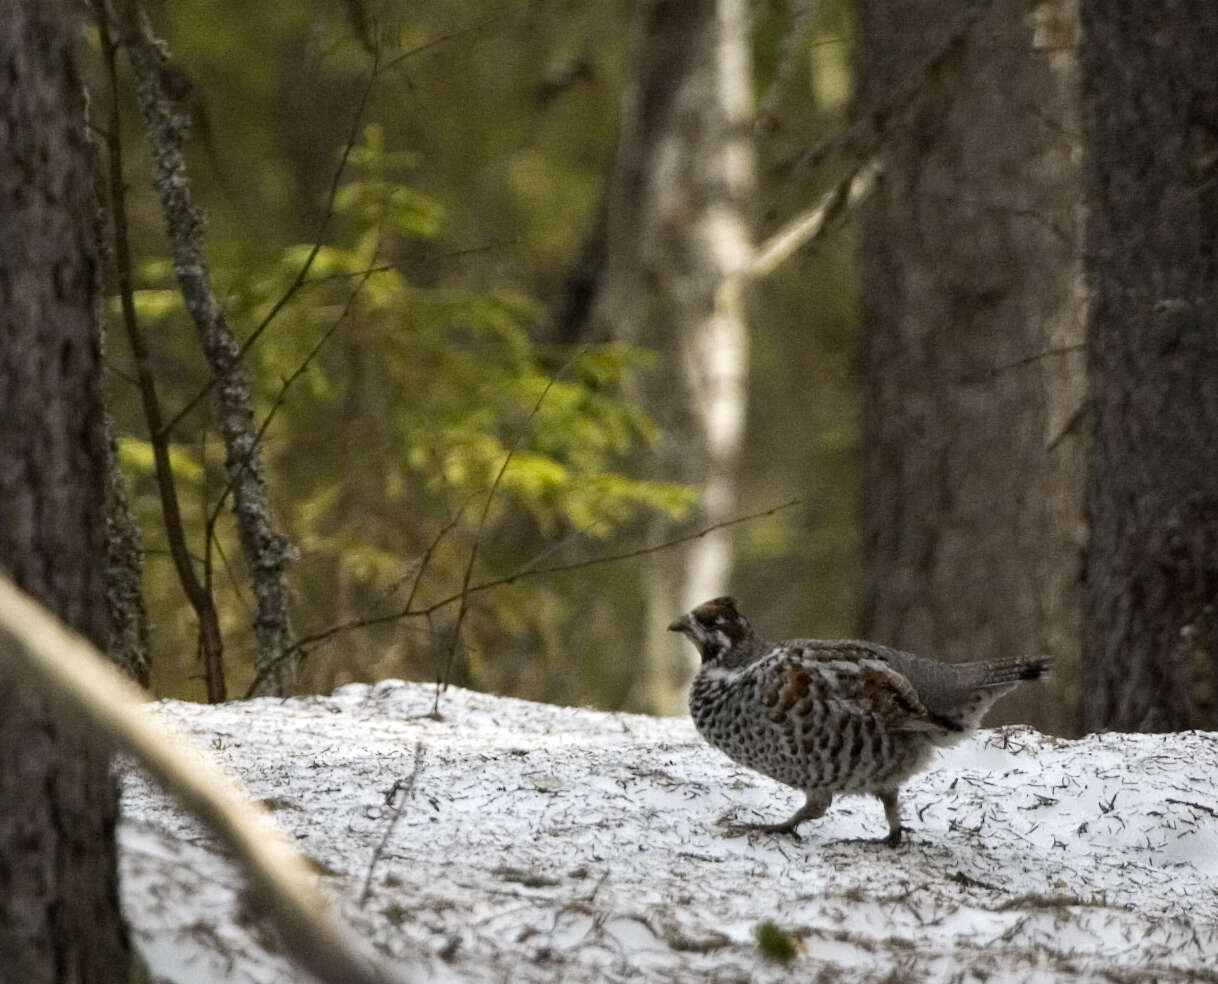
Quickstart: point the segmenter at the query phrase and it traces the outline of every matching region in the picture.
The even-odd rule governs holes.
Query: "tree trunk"
[[[704,494],[694,522],[706,526],[731,518],[736,512],[736,462],[744,421],[747,360],[745,326],[737,274],[751,259],[751,234],[745,208],[754,188],[750,43],[745,0],[699,0],[683,3],[648,0],[637,13],[632,70],[624,102],[621,135],[606,200],[603,257],[590,316],[592,336],[622,339],[661,351],[664,363],[644,398],[667,435],[655,468],[662,477],[702,486]],[[726,590],[731,571],[731,544],[726,530],[696,540],[690,550],[659,556],[646,572],[645,662],[632,703],[659,712],[679,712],[693,667],[681,642],[663,629],[675,614]]]
[[[102,513],[105,475],[96,319],[98,267],[82,101],[60,5],[39,0],[10,0],[0,6],[0,61],[5,81],[0,90],[0,192],[0,384],[0,564],[19,586],[99,645],[107,640]],[[105,751],[52,713],[44,700],[0,678],[5,705],[0,716],[0,980],[33,984],[102,984],[127,980],[130,951],[118,907],[114,835],[116,800]]]
[[[104,455],[105,483],[104,525],[106,550],[105,586],[108,618],[108,631],[105,649],[107,656],[141,686],[149,686],[151,671],[147,614],[142,586],[144,548],[140,529],[131,512],[126,483],[120,466],[113,419],[109,411],[109,398],[105,370],[107,346],[104,311],[99,292],[94,328],[99,361],[102,367],[98,377],[102,410],[101,424]],[[105,224],[99,209],[94,227],[94,240],[100,245],[106,242]],[[92,165],[100,172],[100,162],[94,154]]]
[[[1088,330],[1093,452],[1087,495],[1092,535],[1087,555],[1084,720],[1089,729],[1156,730],[1218,727],[1214,690],[1218,647],[1218,312],[1218,5],[1206,0],[1145,4],[1131,0],[1083,0],[1081,62],[1087,197],[1086,251],[1093,304]]]
[[[131,513],[125,480],[119,465],[112,418],[105,408],[106,388],[102,386],[103,414],[102,419],[106,480],[104,523],[106,547],[106,567],[105,586],[109,628],[105,648],[107,656],[142,687],[150,684],[151,666],[149,651],[147,614],[142,588],[143,542],[139,528]],[[98,324],[99,333],[105,330]]]
[[[1022,0],[1002,0],[964,7],[950,0],[861,0],[858,9],[858,117],[881,129],[882,178],[862,210],[862,448],[861,522],[863,577],[860,631],[868,638],[952,661],[1045,652],[1060,656],[1054,702],[1037,693],[1011,699],[1005,714],[1055,732],[1077,730],[1080,575],[1084,537],[1082,489],[1083,438],[1072,424],[1084,399],[1082,342],[1084,294],[1081,286],[1073,44],[1076,25],[1070,0],[1046,0],[1032,9]]]
[[[195,204],[182,150],[187,121],[176,114],[164,84],[168,73],[165,44],[154,37],[138,0],[123,0],[123,26],[136,82],[136,90],[156,171],[155,185],[162,205],[176,274],[188,314],[194,323],[201,348],[210,367],[219,427],[226,447],[226,466],[239,536],[255,599],[255,629],[258,642],[253,692],[259,695],[287,696],[295,691],[297,661],[291,624],[287,569],[293,550],[290,540],[274,530],[248,377],[243,364],[243,352],[214,293],[204,243],[205,215]]]

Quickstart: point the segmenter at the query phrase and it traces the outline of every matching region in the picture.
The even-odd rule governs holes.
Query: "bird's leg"
[[[777,834],[795,834],[797,826],[806,820],[819,818],[825,813],[832,801],[832,794],[823,792],[805,792],[805,803],[787,820],[781,823],[773,824],[745,824],[740,826],[748,829]]]
[[[883,841],[892,848],[901,844],[902,836],[901,816],[897,789],[883,791],[877,794],[884,807],[885,814],[889,827],[889,834]]]

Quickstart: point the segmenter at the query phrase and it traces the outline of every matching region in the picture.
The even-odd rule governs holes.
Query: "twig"
[[[425,52],[432,48],[467,35],[479,32],[513,12],[513,8],[503,8],[479,22],[452,31],[429,40],[396,56],[386,63],[383,70],[388,72],[407,60]]]
[[[770,516],[801,503],[804,499],[798,498],[774,507],[710,525],[698,531],[657,544],[625,552],[540,568],[520,571],[514,574],[476,584],[468,588],[467,594],[473,594],[541,575],[566,572],[650,555],[706,536],[715,531],[757,519]],[[460,599],[460,594],[454,594],[412,614],[428,614],[451,604]]]
[[[1199,803],[1171,798],[1166,798],[1165,802],[1176,805],[1186,806],[1203,812],[1213,817],[1218,818],[1218,810]]]
[[[524,426],[520,430],[504,458],[490,489],[483,507],[464,574],[460,596],[460,605],[442,680],[437,682],[433,713],[438,714],[440,692],[447,689],[456,652],[459,646],[462,626],[468,609],[468,597],[469,585],[488,515],[496,493],[515,453],[553,386],[565,370],[586,350],[586,346],[580,346],[549,379],[534,405]]]
[[[375,868],[392,834],[394,828],[401,817],[407,803],[413,795],[414,788],[421,769],[426,746],[420,741],[416,741],[412,770],[406,778],[397,780],[386,796],[386,803],[391,809],[391,816],[380,840],[374,849],[367,871],[359,899],[360,909],[365,906],[370,896],[372,880]]]
[[[418,560],[411,589],[403,608],[409,611],[434,552],[447,534],[458,524],[463,513],[463,508],[440,530]],[[329,630],[299,639],[297,645],[301,660],[305,657],[311,649],[325,642],[336,635],[362,626],[345,623]],[[245,693],[246,700],[252,697],[260,685],[260,679],[257,674]],[[389,591],[383,600],[387,600],[394,591]],[[365,620],[366,624],[372,624],[369,620]],[[267,668],[264,672],[269,672],[272,668]]]
[[[274,418],[285,402],[288,390],[304,374],[330,338],[346,319],[355,301],[376,268],[372,266],[366,270],[348,298],[337,318],[323,333],[293,372],[281,381],[280,389],[256,434],[249,453],[254,454],[261,447],[265,434]],[[217,500],[207,520],[207,528],[209,539],[213,534],[214,528],[228,495],[232,492],[234,483],[231,478]]]
[[[360,126],[375,81],[379,73],[374,64],[356,107],[345,145],[331,180],[325,212],[313,239],[313,245],[292,282],[241,346],[238,358],[243,361],[253,345],[306,282],[307,275],[323,245],[325,232],[333,218],[337,194],[346,165],[358,139]],[[216,381],[212,379],[174,415],[166,425],[166,429],[171,432],[215,387]]]
[[[1017,358],[1011,361],[997,366],[985,368],[962,376],[960,382],[974,382],[998,375],[1005,372],[1032,364],[1050,356],[1071,354],[1086,350],[1086,343],[1076,343],[1047,349]]]
[[[801,497],[770,508],[713,524],[695,532],[660,543],[624,552],[539,568],[524,569],[513,574],[479,583],[421,609],[404,608],[392,613],[355,619],[298,639],[297,646],[302,648],[314,645],[341,633],[395,621],[410,617],[428,616],[460,600],[463,594],[471,595],[535,577],[591,567],[633,559],[666,550],[703,537],[715,531],[773,515],[803,502]]]
[[[1090,397],[1084,397],[1070,415],[1058,433],[1046,443],[1045,448],[1046,452],[1054,451],[1083,421],[1091,409],[1092,403]]]
[[[361,278],[370,273],[392,272],[397,268],[390,264],[383,264],[378,266],[369,267],[362,270],[336,272],[306,279],[302,282],[301,286],[306,287],[338,280]]]

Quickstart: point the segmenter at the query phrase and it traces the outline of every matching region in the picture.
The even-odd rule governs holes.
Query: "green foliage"
[[[334,203],[345,243],[320,250],[310,273],[311,285],[291,302],[281,316],[295,331],[270,330],[255,352],[260,381],[273,382],[293,366],[307,366],[308,389],[285,402],[283,430],[293,446],[333,427],[335,441],[351,427],[346,410],[356,408],[360,435],[375,439],[386,498],[421,505],[428,497],[480,505],[504,468],[492,512],[496,521],[517,506],[547,534],[569,526],[601,539],[650,509],[680,519],[695,499],[692,490],[665,483],[630,479],[617,470],[627,453],[658,436],[647,415],[622,398],[623,388],[644,360],[640,351],[611,343],[569,352],[534,342],[529,329],[542,311],[524,292],[510,288],[478,292],[413,285],[393,259],[404,254],[409,240],[433,240],[440,231],[444,210],[433,200],[402,183],[415,155],[386,150],[382,128],[370,125],[349,158],[354,177],[340,189]],[[237,291],[251,321],[261,317],[287,291],[310,247],[290,247],[269,275],[256,276]],[[373,354],[354,374],[342,342],[328,344],[313,358],[314,346],[335,326]]]
[[[649,352],[615,345],[568,349],[549,344],[543,312],[555,306],[595,224],[615,146],[633,4],[618,0],[589,4],[510,4],[492,9],[479,0],[377,0],[373,3],[250,4],[244,0],[197,0],[149,8],[192,92],[187,150],[194,189],[208,212],[208,251],[221,299],[243,339],[265,319],[315,247],[338,157],[376,63],[362,125],[306,282],[251,349],[248,360],[261,417],[278,404],[284,382],[306,366],[284,395],[263,441],[277,523],[302,551],[291,572],[296,629],[302,636],[349,618],[401,609],[421,571],[414,607],[428,606],[459,588],[476,541],[474,582],[545,564],[630,548],[654,537],[648,518],[685,515],[695,491],[653,481],[646,450],[663,439],[634,397],[633,378],[658,368]],[[853,585],[855,446],[850,359],[854,310],[849,238],[837,235],[783,269],[750,299],[752,373],[741,512],[801,495],[809,506],[739,530],[738,594],[771,597],[782,583],[796,622],[812,632],[849,632]],[[472,596],[453,680],[543,699],[628,705],[640,637],[638,566],[624,563]],[[762,3],[754,10],[759,103],[780,78],[763,128],[759,237],[812,203],[823,188],[791,165],[841,121],[841,69],[849,60],[849,3],[814,4],[812,31],[790,44],[802,4]],[[197,397],[208,375],[173,282],[137,111],[127,92],[123,112],[138,303],[168,417]],[[138,393],[124,381],[129,356],[117,331],[111,343],[112,393],[136,509],[150,550],[147,581],[160,693],[197,694],[194,625],[167,557]],[[234,693],[248,680],[240,666],[251,654],[250,603],[232,523],[222,513],[213,550],[204,550],[203,526],[225,484],[224,451],[202,400],[175,431],[172,456],[193,551],[218,591]],[[304,685],[322,690],[348,679],[395,675],[434,679],[448,658],[454,608],[338,637],[309,656]],[[510,453],[484,525],[481,510]]]
[[[794,960],[802,946],[801,941],[780,928],[777,924],[769,920],[765,920],[757,924],[753,932],[760,954],[768,961],[786,964]]]
[[[508,286],[482,291],[412,283],[404,268],[414,248],[435,243],[443,231],[444,208],[406,183],[418,156],[388,149],[382,127],[369,125],[349,156],[349,178],[333,197],[335,235],[325,248],[294,244],[260,268],[215,271],[229,285],[229,314],[235,325],[261,324],[286,294],[290,299],[251,351],[249,364],[259,405],[279,408],[264,443],[273,492],[291,499],[290,533],[304,549],[309,618],[305,630],[365,614],[403,578],[403,567],[438,544],[441,554],[420,580],[421,597],[451,594],[460,585],[461,563],[476,543],[493,559],[497,539],[544,541],[565,534],[601,541],[650,514],[681,520],[696,499],[695,489],[632,477],[621,470],[631,454],[659,437],[654,423],[623,394],[648,361],[646,352],[618,343],[567,349],[534,341],[531,330],[542,309],[521,290]],[[138,310],[146,323],[181,317],[181,302],[169,287],[146,287],[137,293]],[[144,441],[124,440],[124,462],[138,473],[151,473],[151,449]],[[175,469],[199,488],[206,463],[175,446]],[[484,634],[505,629],[501,607],[491,602]],[[430,657],[430,635],[406,652],[407,664]],[[501,576],[522,567],[518,555],[480,575]],[[148,262],[143,273],[165,278],[167,266]],[[293,287],[311,255],[307,279]],[[343,609],[331,604],[335,597],[352,599]],[[474,651],[479,649],[477,629],[469,638]]]

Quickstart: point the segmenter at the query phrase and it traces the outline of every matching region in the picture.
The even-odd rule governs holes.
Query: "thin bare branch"
[[[348,297],[340,314],[322,334],[292,373],[281,381],[280,389],[257,431],[251,446],[251,454],[257,453],[261,446],[269,426],[286,401],[288,391],[308,369],[332,336],[345,321],[355,301],[372,275],[379,268],[369,267],[363,273],[359,282]],[[208,538],[213,535],[214,528],[226,500],[234,486],[235,479],[231,478],[214,505],[207,521]]]
[[[410,592],[401,610],[407,611],[411,610],[417,592],[436,549],[449,532],[459,524],[464,512],[464,505],[439,531],[417,561]],[[305,636],[298,640],[297,645],[301,660],[313,649],[337,635],[373,624],[380,617],[373,616],[352,620],[311,635]],[[257,674],[245,694],[247,699],[255,693],[260,682]],[[387,600],[394,591],[389,591],[383,600]]]
[[[960,382],[977,382],[1011,370],[1024,367],[1038,362],[1046,357],[1072,354],[1085,351],[1087,347],[1086,342],[1073,344],[1045,349],[996,366],[986,368],[973,373],[966,374],[960,378]]]
[[[472,34],[478,33],[514,12],[514,8],[504,8],[475,23],[435,37],[401,53],[384,64],[383,71],[387,72],[397,67],[402,63],[423,53],[435,47]]]
[[[518,449],[551,389],[566,369],[585,351],[587,346],[581,346],[550,378],[535,402],[526,422],[511,445],[495,477],[483,507],[463,579],[460,605],[442,681],[438,682],[433,712],[438,713],[439,692],[447,689],[456,652],[460,644],[461,631],[468,608],[467,599],[469,586],[488,515],[498,489],[515,453]]]
[[[425,745],[420,741],[416,741],[412,770],[404,780],[397,780],[386,797],[386,804],[391,810],[390,819],[380,840],[374,849],[359,898],[359,907],[364,908],[370,896],[373,874],[396,825],[413,794],[416,783],[421,770],[425,752]]]
[[[472,594],[515,583],[538,576],[565,572],[633,559],[666,550],[702,538],[713,532],[772,515],[801,503],[802,498],[796,498],[780,505],[710,525],[695,532],[657,544],[625,552],[545,567],[520,571],[514,574],[478,583],[469,587],[466,593]],[[412,614],[428,614],[459,601],[460,594],[454,594]]]
[[[428,616],[461,600],[463,595],[471,595],[536,577],[561,573],[629,560],[670,549],[703,537],[718,530],[774,515],[801,503],[803,499],[797,498],[773,507],[710,525],[695,532],[662,542],[633,550],[544,567],[521,569],[510,575],[474,584],[425,607],[416,609],[406,606],[394,612],[351,620],[299,639],[297,645],[302,648],[312,646],[345,632],[384,624],[412,617]]]
[[[347,163],[357,143],[366,107],[379,72],[374,63],[356,106],[346,142],[332,177],[324,213],[313,239],[313,245],[292,282],[240,347],[238,359],[243,361],[248,352],[302,286],[306,284],[309,271],[323,246],[325,234],[334,216],[336,198]],[[212,392],[217,382],[213,379],[182,407],[165,426],[170,432],[204,399]]]

